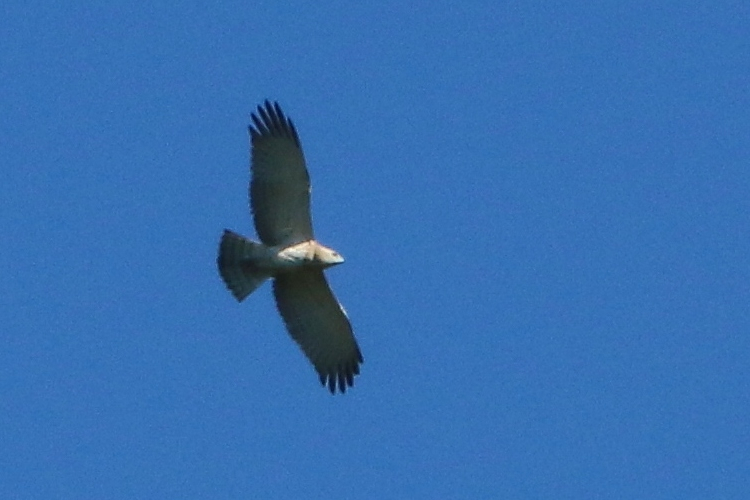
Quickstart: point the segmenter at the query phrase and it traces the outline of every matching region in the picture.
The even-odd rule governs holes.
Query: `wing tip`
[[[319,371],[318,374],[321,385],[328,388],[329,392],[334,396],[337,391],[342,394],[345,394],[348,387],[353,387],[354,383],[354,377],[360,374],[359,365],[364,362],[361,353],[357,347],[357,357],[354,362],[346,365],[341,365],[327,372]]]
[[[293,122],[288,116],[286,116],[278,102],[265,99],[263,103],[258,105],[255,112],[251,113],[251,123],[248,127],[251,139],[256,140],[264,136],[286,137],[294,141],[297,146],[300,146],[300,142],[299,137]]]

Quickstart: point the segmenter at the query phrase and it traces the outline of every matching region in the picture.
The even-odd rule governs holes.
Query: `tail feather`
[[[229,230],[225,230],[221,239],[217,261],[219,272],[227,287],[238,301],[242,301],[270,277],[267,273],[261,270],[254,264],[254,260],[263,255],[263,245],[249,240]]]

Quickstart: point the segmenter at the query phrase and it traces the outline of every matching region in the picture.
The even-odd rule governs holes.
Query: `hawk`
[[[278,104],[267,101],[251,115],[252,123],[249,127],[251,146],[251,180],[249,189],[251,210],[260,243],[225,229],[221,239],[217,261],[219,272],[227,287],[240,303],[267,279],[273,279],[273,292],[278,310],[291,336],[299,345],[318,373],[320,382],[334,394],[337,388],[343,394],[352,385],[363,359],[346,313],[333,294],[323,273],[323,269],[343,263],[344,259],[335,251],[314,240],[310,209],[310,180],[299,138],[291,119],[285,116]]]

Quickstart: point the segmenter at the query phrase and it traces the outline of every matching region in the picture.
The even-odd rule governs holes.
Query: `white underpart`
[[[274,254],[273,260],[276,265],[283,268],[292,267],[299,267],[310,263],[313,259],[314,247],[313,242],[308,241],[299,244],[284,248],[274,247],[271,249]]]

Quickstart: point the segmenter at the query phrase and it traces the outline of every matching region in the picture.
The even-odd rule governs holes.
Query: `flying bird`
[[[252,123],[249,127],[251,147],[251,179],[249,191],[251,211],[260,243],[225,229],[221,239],[217,261],[219,272],[227,287],[238,301],[242,301],[268,279],[273,279],[273,292],[278,310],[291,336],[298,344],[317,372],[320,382],[334,394],[337,388],[343,394],[352,385],[363,359],[346,313],[332,292],[323,273],[323,269],[343,263],[344,259],[335,251],[317,242],[314,237],[310,209],[310,180],[298,134],[291,120],[285,116],[278,103],[266,101],[251,115]]]

